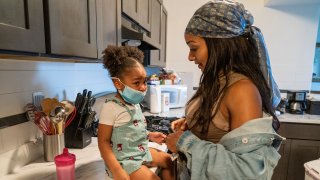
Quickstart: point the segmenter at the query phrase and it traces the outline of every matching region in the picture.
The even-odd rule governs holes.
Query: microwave
[[[143,105],[150,109],[151,109],[151,102],[161,101],[161,94],[164,93],[168,93],[169,95],[169,108],[178,108],[185,107],[185,106],[187,102],[187,86],[185,85],[148,85],[148,89],[146,93],[146,95],[143,102]]]

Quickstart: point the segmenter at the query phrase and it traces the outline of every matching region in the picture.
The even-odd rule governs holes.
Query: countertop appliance
[[[307,91],[299,90],[295,91],[287,91],[288,107],[288,112],[294,114],[303,114],[306,110],[307,109],[306,102],[306,97]]]
[[[157,112],[158,114],[161,110],[161,94],[164,93],[169,93],[169,108],[179,108],[184,107],[187,102],[187,86],[185,85],[149,85],[148,90],[145,97],[143,102],[142,103],[146,108],[153,109],[154,104],[158,104],[157,107],[159,108],[159,112]],[[153,89],[158,89],[154,92]],[[155,87],[150,87],[150,86],[154,86]]]
[[[305,111],[309,114],[314,115],[320,115],[320,101],[319,99],[311,98],[309,99],[307,99],[307,111]]]

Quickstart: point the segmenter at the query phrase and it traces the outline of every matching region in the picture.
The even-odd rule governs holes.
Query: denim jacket
[[[186,155],[187,159],[187,165],[188,169],[191,173],[191,179],[198,180],[204,180],[208,179],[213,180],[245,180],[249,179],[260,180],[267,180],[271,179],[273,172],[281,156],[277,151],[279,150],[281,143],[285,139],[277,134],[272,127],[272,117],[262,118],[252,120],[247,122],[240,127],[233,130],[224,136],[222,138],[217,144],[207,141],[201,140],[189,131],[185,131],[179,139],[177,145],[176,144],[178,150]]]

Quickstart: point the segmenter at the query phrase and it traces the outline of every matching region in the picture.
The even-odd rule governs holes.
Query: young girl
[[[117,90],[117,94],[114,98],[106,100],[102,107],[99,120],[98,133],[98,143],[100,152],[105,162],[107,175],[116,179],[142,179],[146,180],[150,179],[161,179],[147,167],[157,166],[162,168],[161,175],[163,179],[174,179],[173,164],[170,157],[167,153],[150,148],[148,148],[148,140],[161,144],[167,136],[159,132],[147,132],[146,127],[146,120],[140,108],[139,104],[143,99],[147,89],[146,80],[146,72],[141,63],[143,60],[143,52],[134,47],[124,46],[119,47],[113,46],[109,46],[104,52],[104,67],[108,69],[110,75]]]

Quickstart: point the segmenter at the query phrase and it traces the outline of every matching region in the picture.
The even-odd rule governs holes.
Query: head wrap
[[[252,26],[254,19],[250,12],[244,9],[243,4],[229,0],[212,0],[201,7],[196,11],[190,20],[186,28],[185,33],[191,34],[195,36],[210,38],[230,38],[239,36],[250,33],[252,38],[254,39],[255,48],[258,50],[259,60],[262,72],[272,92],[271,96],[272,98],[272,104],[274,108],[280,103],[281,97],[280,92],[276,83],[273,78],[268,54],[262,33],[257,27]]]

